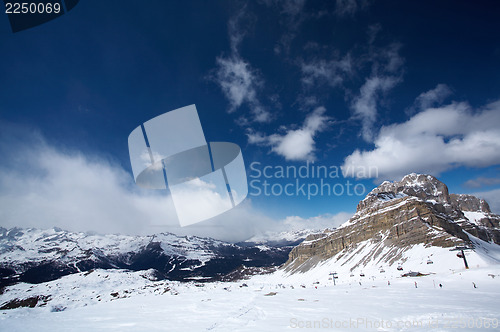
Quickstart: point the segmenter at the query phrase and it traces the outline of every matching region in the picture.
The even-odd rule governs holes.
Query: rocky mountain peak
[[[426,201],[434,202],[444,204],[450,204],[451,202],[447,186],[432,175],[411,173],[405,176],[400,181],[388,182],[390,181],[385,181],[373,190],[358,204],[357,211],[359,212],[368,208],[377,207],[380,203],[388,200],[410,196]]]
[[[500,216],[491,213],[488,204],[483,200],[470,195],[450,195],[446,185],[431,175],[418,174],[412,173],[395,182],[384,182],[368,194],[358,205],[356,214],[347,222],[331,232],[309,237],[290,252],[289,259],[284,267],[286,271],[305,271],[328,259],[345,255],[352,255],[364,246],[371,246],[373,250],[368,250],[362,255],[358,255],[359,260],[350,262],[352,270],[365,265],[370,261],[388,265],[403,263],[403,253],[415,246],[449,248],[459,245],[470,244],[474,238],[489,243],[500,244]]]
[[[451,205],[452,204],[454,208],[463,211],[478,211],[487,213],[491,213],[490,207],[487,202],[483,199],[478,198],[472,195],[462,194],[450,194]]]

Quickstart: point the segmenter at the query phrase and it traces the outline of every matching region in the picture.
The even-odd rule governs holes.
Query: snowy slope
[[[367,240],[360,243],[356,246],[347,251],[343,251],[328,260],[318,262],[317,266],[305,272],[298,272],[294,273],[281,269],[274,274],[275,280],[294,284],[319,282],[324,283],[333,283],[330,273],[336,272],[338,277],[335,283],[358,283],[367,280],[386,280],[398,278],[403,274],[413,271],[428,275],[455,273],[465,270],[463,259],[457,257],[458,251],[452,251],[448,248],[434,247],[421,244],[414,245],[410,248],[387,247],[382,245],[382,241]],[[470,268],[497,268],[500,263],[500,246],[486,242],[469,235],[475,246],[474,250],[466,250],[466,258]],[[400,258],[389,263],[385,260],[387,256],[394,256],[393,250],[398,251],[396,255]],[[400,271],[396,268],[404,268]]]
[[[410,174],[395,182],[385,182],[373,190],[358,204],[357,211],[351,219],[336,229],[319,236],[310,236],[298,246],[292,250],[284,267],[284,274],[308,272],[329,275],[320,268],[338,270],[353,276],[363,274],[363,270],[386,271],[395,271],[399,265],[403,265],[407,270],[420,268],[422,274],[429,268],[436,269],[436,264],[430,264],[434,255],[440,258],[439,266],[450,270],[457,261],[456,252],[450,252],[455,246],[474,245],[476,250],[470,253],[471,259],[481,265],[483,261],[496,261],[496,252],[500,247],[500,229],[498,223],[500,217],[491,213],[487,202],[470,195],[450,195],[445,184],[430,175]],[[490,248],[488,254],[480,255],[484,248]],[[430,265],[422,267],[413,263],[417,260],[423,265]]]
[[[340,228],[310,235],[301,245],[307,260],[297,260],[306,268],[280,269],[271,274],[253,275],[250,279],[236,282],[183,282],[159,279],[157,269],[147,269],[144,264],[139,271],[119,269],[118,261],[128,266],[135,262],[159,261],[170,270],[187,273],[185,280],[205,277],[199,271],[211,266],[218,272],[232,263],[249,264],[258,262],[265,267],[278,249],[269,244],[268,238],[277,235],[268,234],[241,245],[213,242],[209,239],[178,237],[169,233],[153,237],[131,237],[76,234],[68,235],[59,230],[12,230],[0,238],[0,258],[19,267],[27,261],[42,263],[50,259],[80,266],[77,261],[106,259],[115,267],[74,273],[52,281],[35,284],[19,283],[5,287],[0,294],[0,330],[13,331],[105,331],[281,331],[299,329],[339,329],[349,331],[435,331],[466,330],[471,331],[500,330],[498,307],[500,295],[500,246],[494,243],[499,217],[490,213],[487,203],[470,196],[450,199],[446,186],[433,177],[411,173],[398,183],[384,183],[360,202],[356,216]],[[336,232],[358,239],[332,251]],[[466,253],[469,269],[465,268],[463,259],[450,249],[465,242],[471,247]],[[292,241],[308,233],[284,232],[278,237]],[[432,244],[436,238],[452,239],[441,246]],[[323,255],[324,250],[330,250],[331,255]],[[412,234],[410,240],[401,234]],[[109,257],[122,257],[115,261]]]
[[[275,266],[284,262],[291,247],[267,245],[256,246],[251,244],[239,245],[206,238],[181,236],[165,233],[149,236],[97,235],[67,232],[60,229],[41,230],[37,229],[0,229],[0,286],[14,283],[18,281],[39,282],[54,280],[65,275],[102,268],[107,269],[127,269],[136,271],[154,269],[159,277],[177,280],[196,278],[218,279],[243,265],[252,267]]]
[[[473,267],[469,270],[446,271],[423,277],[413,278],[366,278],[361,285],[357,282],[340,282],[335,286],[330,282],[311,283],[303,281],[303,287],[296,282],[285,281],[277,275],[255,277],[243,283],[209,283],[205,284],[152,281],[141,276],[139,272],[106,271],[100,270],[87,275],[79,274],[64,277],[57,281],[36,285],[20,284],[9,287],[7,292],[0,296],[0,305],[19,296],[51,294],[51,298],[40,306],[33,308],[20,308],[2,311],[0,318],[1,329],[7,331],[105,331],[283,331],[297,329],[331,329],[373,331],[426,331],[430,330],[443,331],[455,330],[452,325],[469,324],[468,330],[484,331],[487,324],[491,330],[498,330],[498,302],[500,294],[500,269],[497,264],[481,267]]]
[[[230,244],[215,240],[196,237],[181,237],[168,233],[150,236],[106,235],[91,235],[84,233],[67,232],[57,228],[44,230],[30,228],[25,230],[15,228],[10,230],[3,229],[0,235],[0,259],[3,263],[12,264],[20,263],[29,261],[34,262],[45,260],[57,259],[63,261],[69,261],[81,258],[86,258],[93,254],[109,256],[113,256],[135,252],[145,247],[152,242],[159,242],[166,254],[205,261],[213,257],[213,253],[208,249]]]

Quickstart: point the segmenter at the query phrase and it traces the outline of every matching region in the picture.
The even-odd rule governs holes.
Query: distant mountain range
[[[47,230],[14,228],[10,229],[0,228],[0,286],[21,282],[37,283],[53,280],[65,275],[97,269],[125,269],[135,271],[154,269],[157,278],[181,281],[197,279],[202,280],[221,280],[230,276],[239,275],[238,271],[248,268],[271,268],[279,266],[286,261],[289,251],[308,234],[304,233],[302,238],[298,237],[301,233],[281,241],[274,240],[270,245],[264,241],[233,244],[213,239],[193,236],[182,236],[166,233],[148,236],[106,235],[91,235],[84,233],[73,233],[56,228]]]
[[[447,186],[431,175],[410,174],[398,182],[385,182],[373,190],[358,204],[356,213],[350,220],[336,229],[329,229],[311,234],[312,230],[305,230],[265,234],[241,243],[230,243],[208,238],[192,236],[179,236],[169,233],[148,236],[102,235],[69,232],[57,228],[45,230],[33,229],[0,229],[0,286],[7,286],[18,282],[39,283],[54,280],[66,275],[102,269],[112,270],[145,271],[151,278],[178,281],[223,281],[240,279],[253,274],[275,271],[279,267],[283,276],[312,271],[322,266],[326,270],[318,273],[323,274],[332,269],[348,274],[399,268],[423,269],[428,261],[434,260],[447,269],[461,266],[461,262],[450,249],[460,246],[467,246],[471,262],[478,265],[487,262],[500,263],[499,251],[500,235],[500,216],[492,214],[486,201],[473,196],[449,194]]]

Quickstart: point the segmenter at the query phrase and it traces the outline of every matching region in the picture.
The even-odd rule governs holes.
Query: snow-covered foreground
[[[71,275],[49,283],[35,285],[21,284],[9,287],[8,291],[0,296],[1,305],[11,299],[51,293],[51,298],[43,307],[0,310],[0,331],[98,331],[103,330],[134,331],[267,331],[324,329],[396,331],[407,330],[450,331],[467,325],[469,330],[498,330],[500,295],[500,267],[496,265],[437,273],[422,277],[398,277],[396,273],[339,278],[336,286],[328,279],[317,284],[309,278],[299,280],[278,278],[279,274],[254,277],[249,281],[234,283],[209,283],[205,284],[150,281],[138,272],[112,271],[99,270],[91,273]]]

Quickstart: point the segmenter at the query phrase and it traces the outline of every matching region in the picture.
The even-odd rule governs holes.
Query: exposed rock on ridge
[[[479,211],[487,213],[491,213],[490,207],[489,207],[488,203],[484,200],[471,195],[461,194],[450,194],[450,199],[453,206],[455,208],[462,211]]]
[[[385,182],[373,190],[358,204],[356,214],[346,223],[334,231],[326,231],[321,234],[309,237],[290,252],[289,258],[284,267],[287,271],[306,271],[317,264],[342,252],[347,253],[356,250],[356,244],[369,240],[377,244],[377,250],[366,256],[365,261],[375,259],[386,264],[392,264],[400,259],[402,251],[416,244],[423,244],[427,246],[450,247],[470,242],[467,232],[483,240],[500,244],[500,230],[499,225],[500,217],[491,213],[488,205],[485,201],[470,195],[459,195],[449,194],[447,186],[433,176],[411,173],[398,182]]]

